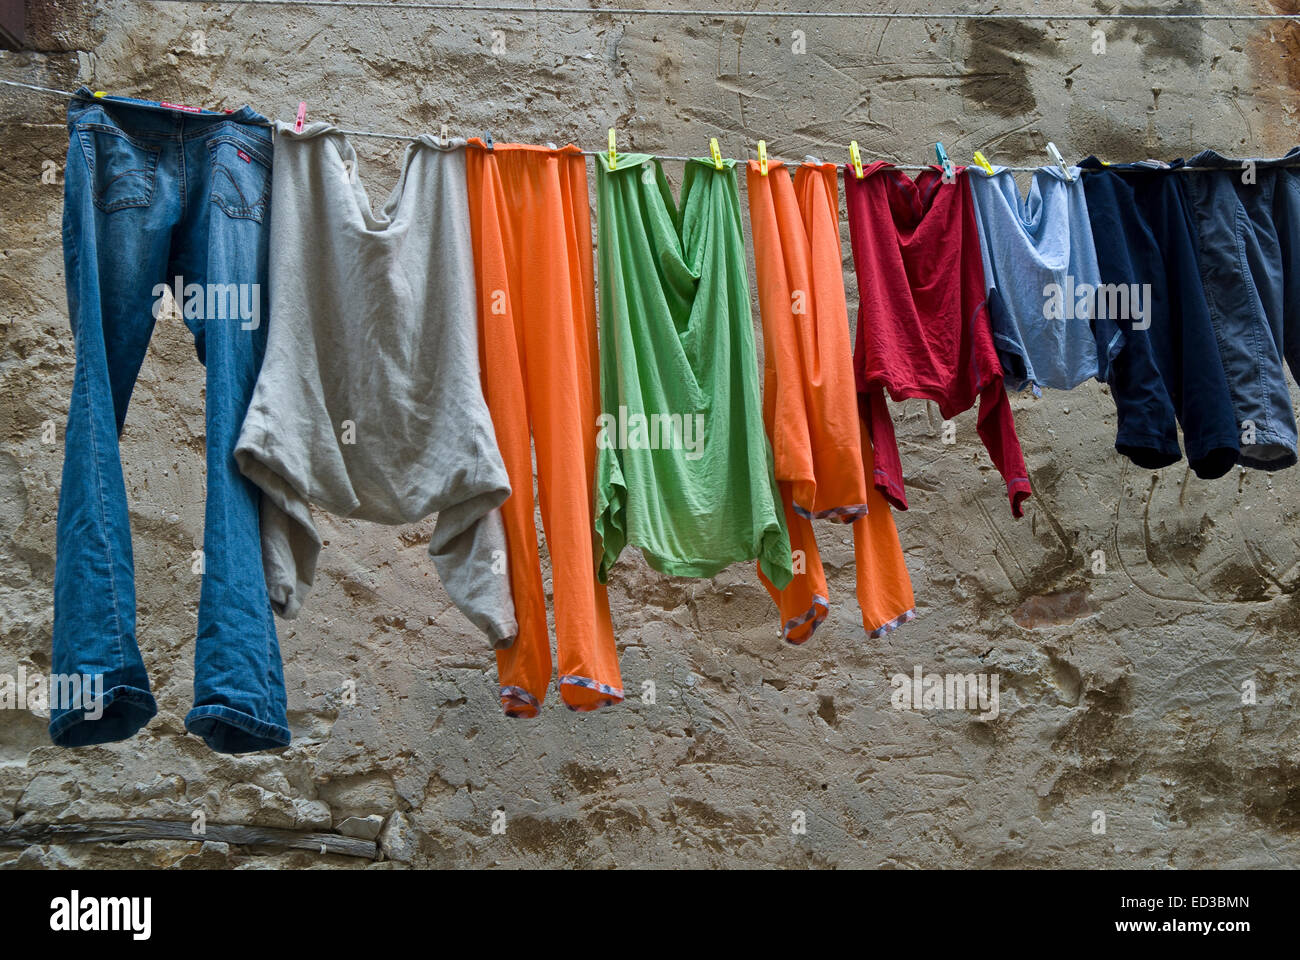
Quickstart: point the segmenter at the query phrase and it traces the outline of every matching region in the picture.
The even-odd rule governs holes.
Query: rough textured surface
[[[882,640],[868,641],[855,617],[852,552],[838,527],[821,527],[832,585],[832,618],[803,649],[779,642],[774,608],[746,565],[706,582],[665,579],[626,553],[610,592],[628,690],[653,680],[657,695],[592,715],[570,715],[552,695],[537,721],[505,721],[496,706],[494,666],[480,638],[446,599],[425,552],[430,523],[398,529],[320,518],[328,544],[308,611],[281,627],[295,743],[282,753],[222,758],[185,733],[198,588],[188,557],[202,539],[203,378],[183,325],[160,323],[144,366],[122,443],[135,543],[141,645],[162,711],[133,741],[73,752],[50,746],[41,716],[0,712],[0,824],[143,818],[284,827],[378,838],[390,866],[1269,866],[1294,864],[1300,852],[1300,721],[1296,719],[1300,562],[1297,471],[1198,481],[1181,464],[1153,474],[1128,467],[1113,451],[1114,407],[1099,385],[1013,402],[1036,493],[1025,520],[1014,522],[969,414],[959,418],[956,446],[943,446],[937,413],[919,401],[895,408],[913,510],[897,518],[920,606],[920,618]],[[0,77],[178,101],[253,105],[287,119],[299,99],[348,128],[490,130],[497,139],[601,144],[611,124],[627,148],[702,154],[712,134],[733,157],[764,136],[774,156],[842,158],[854,138],[868,155],[919,163],[937,138],[961,161],[978,148],[1002,163],[1043,162],[1048,139],[1070,156],[1181,157],[1207,145],[1235,155],[1279,155],[1296,142],[1297,29],[1275,25],[847,21],[713,17],[556,16],[82,3],[30,3],[33,52],[0,55]],[[0,672],[47,670],[60,442],[74,363],[63,290],[60,227],[64,134],[60,101],[0,88]],[[7,866],[367,866],[369,861],[207,842],[135,841],[120,846],[66,845],[0,851]],[[924,672],[997,672],[1001,715],[892,710],[890,675]],[[401,144],[359,141],[372,197],[392,185]],[[1251,4],[1155,3],[1140,10],[1256,10]],[[1125,7],[1100,0],[1067,5],[1078,13]],[[1242,705],[1243,681],[1257,683],[1258,704]],[[1094,54],[1093,27],[1105,28],[1106,54]],[[54,184],[40,181],[46,160],[61,168]],[[1093,550],[1105,551],[1107,573],[1093,574]],[[806,53],[792,53],[793,30],[806,32]],[[55,444],[41,442],[45,422],[58,425]]]

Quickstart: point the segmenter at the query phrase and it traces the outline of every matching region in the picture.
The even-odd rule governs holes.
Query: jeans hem
[[[96,719],[87,717],[85,709],[79,708],[68,710],[52,718],[48,726],[51,741],[57,746],[68,747],[88,746],[121,741],[129,738],[146,725],[158,712],[156,700],[148,690],[126,685],[119,685],[105,692],[100,701],[101,716]],[[137,724],[133,720],[123,723],[132,713],[141,716]],[[81,735],[71,736],[73,730],[80,730]],[[106,717],[115,722],[104,723]],[[83,738],[85,734],[90,734],[90,739]],[[116,703],[118,709],[110,710]]]
[[[1259,436],[1255,443],[1241,448],[1239,452],[1238,462],[1241,466],[1267,472],[1273,472],[1294,466],[1297,462],[1296,443],[1290,439],[1270,436]],[[1268,453],[1276,451],[1278,455],[1261,457],[1254,454],[1261,451]]]
[[[232,754],[252,752],[287,747],[293,737],[287,726],[262,721],[243,711],[223,705],[195,706],[185,718],[185,727],[191,733],[202,738],[214,752]]]

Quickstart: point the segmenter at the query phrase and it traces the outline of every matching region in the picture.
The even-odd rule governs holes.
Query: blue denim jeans
[[[91,703],[51,705],[50,735],[57,745],[76,746],[125,740],[158,711],[137,643],[131,536],[119,444],[130,397],[153,330],[161,285],[183,277],[182,306],[206,375],[206,497],[194,680],[194,704],[185,726],[218,752],[237,753],[285,746],[290,742],[281,659],[261,561],[258,488],[241,475],[232,453],[258,372],[266,341],[267,261],[272,140],[264,119],[247,107],[230,113],[193,112],[126,98],[96,98],[83,87],[70,105],[63,233],[69,313],[77,351],[57,520],[52,673],[103,676],[102,717]],[[176,566],[191,569],[190,550],[177,546]]]
[[[1300,226],[1300,171],[1284,165],[1300,160],[1300,146],[1281,158],[1244,160],[1226,158],[1213,151],[1202,151],[1187,162],[1192,167],[1220,168],[1223,172],[1186,173],[1184,183],[1200,233],[1198,256],[1208,303],[1242,438],[1240,464],[1272,472],[1297,463],[1297,425],[1284,368],[1288,362],[1294,376],[1300,378],[1300,250],[1294,231]]]
[[[1202,480],[1224,476],[1239,459],[1239,430],[1198,263],[1196,226],[1180,178],[1192,175],[1139,163],[1105,165],[1093,156],[1079,163],[1103,283],[1143,295],[1146,317],[1136,324],[1132,315],[1111,315],[1109,304],[1093,316],[1099,356],[1118,414],[1116,450],[1144,469],[1158,469],[1181,460],[1176,424],[1181,424],[1188,463]]]

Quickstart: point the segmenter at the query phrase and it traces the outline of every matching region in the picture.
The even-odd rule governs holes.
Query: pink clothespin
[[[295,126],[295,132],[300,133],[302,132],[306,116],[306,102],[300,102],[297,110]]]

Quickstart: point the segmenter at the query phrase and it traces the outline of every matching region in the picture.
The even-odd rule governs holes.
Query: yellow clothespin
[[[856,141],[851,141],[849,149],[851,160],[855,173],[857,179],[863,179],[864,173],[858,142]]]
[[[993,175],[993,169],[981,151],[976,151],[973,158],[975,165],[982,169],[989,175]]]
[[[724,166],[717,138],[710,138],[710,150],[714,165],[717,170],[722,170]]]
[[[616,143],[616,137],[615,128],[611,127],[608,131],[608,167],[611,172],[615,170],[617,162]]]
[[[94,97],[101,98],[106,96],[106,91],[94,91]]]
[[[766,143],[765,140],[758,140],[758,151],[760,171],[761,175],[766,176],[768,173],[768,167]]]

